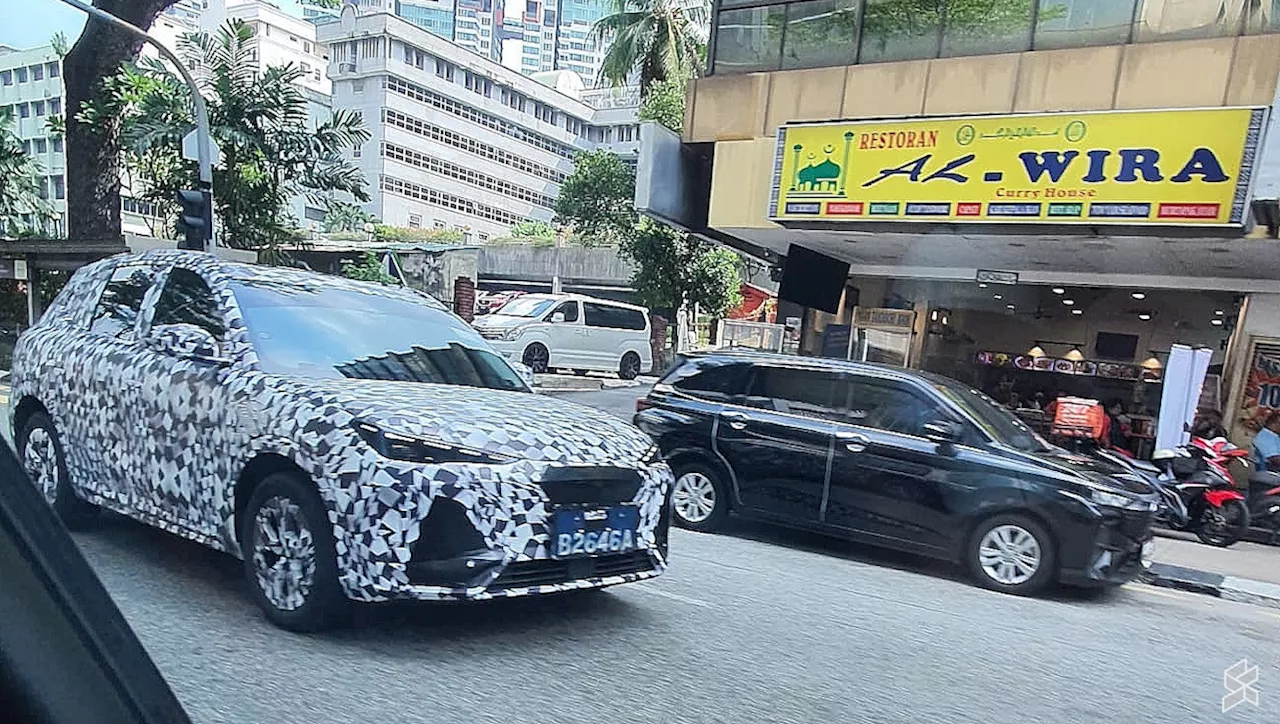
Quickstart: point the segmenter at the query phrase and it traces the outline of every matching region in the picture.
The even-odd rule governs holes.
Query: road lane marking
[[[1165,588],[1139,583],[1131,583],[1122,587],[1127,591],[1138,592],[1168,599],[1191,603],[1199,603],[1211,607],[1221,604],[1237,604],[1247,606],[1254,612],[1270,617],[1280,619],[1280,611],[1262,606],[1258,606],[1243,602],[1239,602],[1198,593],[1169,588]]]
[[[707,608],[714,608],[715,604],[679,594],[673,593],[651,586],[640,586],[633,587],[629,590],[648,593],[698,607]]]

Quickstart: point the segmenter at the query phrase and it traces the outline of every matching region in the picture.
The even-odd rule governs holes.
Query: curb
[[[1223,575],[1169,564],[1152,563],[1149,569],[1140,575],[1140,580],[1148,584],[1217,597],[1222,599],[1280,609],[1280,585],[1249,579]]]

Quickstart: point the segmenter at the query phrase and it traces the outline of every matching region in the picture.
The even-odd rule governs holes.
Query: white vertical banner
[[[1193,421],[1201,390],[1212,356],[1212,351],[1206,348],[1194,349],[1185,345],[1173,345],[1165,368],[1160,410],[1156,434],[1155,449],[1170,449],[1186,443],[1190,438],[1185,428]]]

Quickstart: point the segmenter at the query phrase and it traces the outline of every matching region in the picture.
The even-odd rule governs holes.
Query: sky
[[[55,0],[0,0],[0,6],[8,9],[13,5],[21,3],[25,5],[22,12],[6,12],[5,22],[0,23],[0,44],[23,49],[47,44],[55,33],[62,32],[66,37],[69,44],[74,43],[83,29],[86,16],[82,11]],[[301,17],[298,0],[277,0],[274,4],[286,12]]]

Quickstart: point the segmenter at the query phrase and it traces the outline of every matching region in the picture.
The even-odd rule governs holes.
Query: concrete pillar
[[[34,325],[39,319],[43,312],[39,290],[41,278],[41,270],[28,262],[27,296],[28,308],[28,326]]]
[[[1280,294],[1263,294],[1255,293],[1248,296],[1241,308],[1236,327],[1230,342],[1224,362],[1223,395],[1225,399],[1223,412],[1224,421],[1233,442],[1242,446],[1249,446],[1256,431],[1257,418],[1267,411],[1259,408],[1255,388],[1258,381],[1254,376],[1256,351],[1259,345],[1273,346],[1280,350]]]

